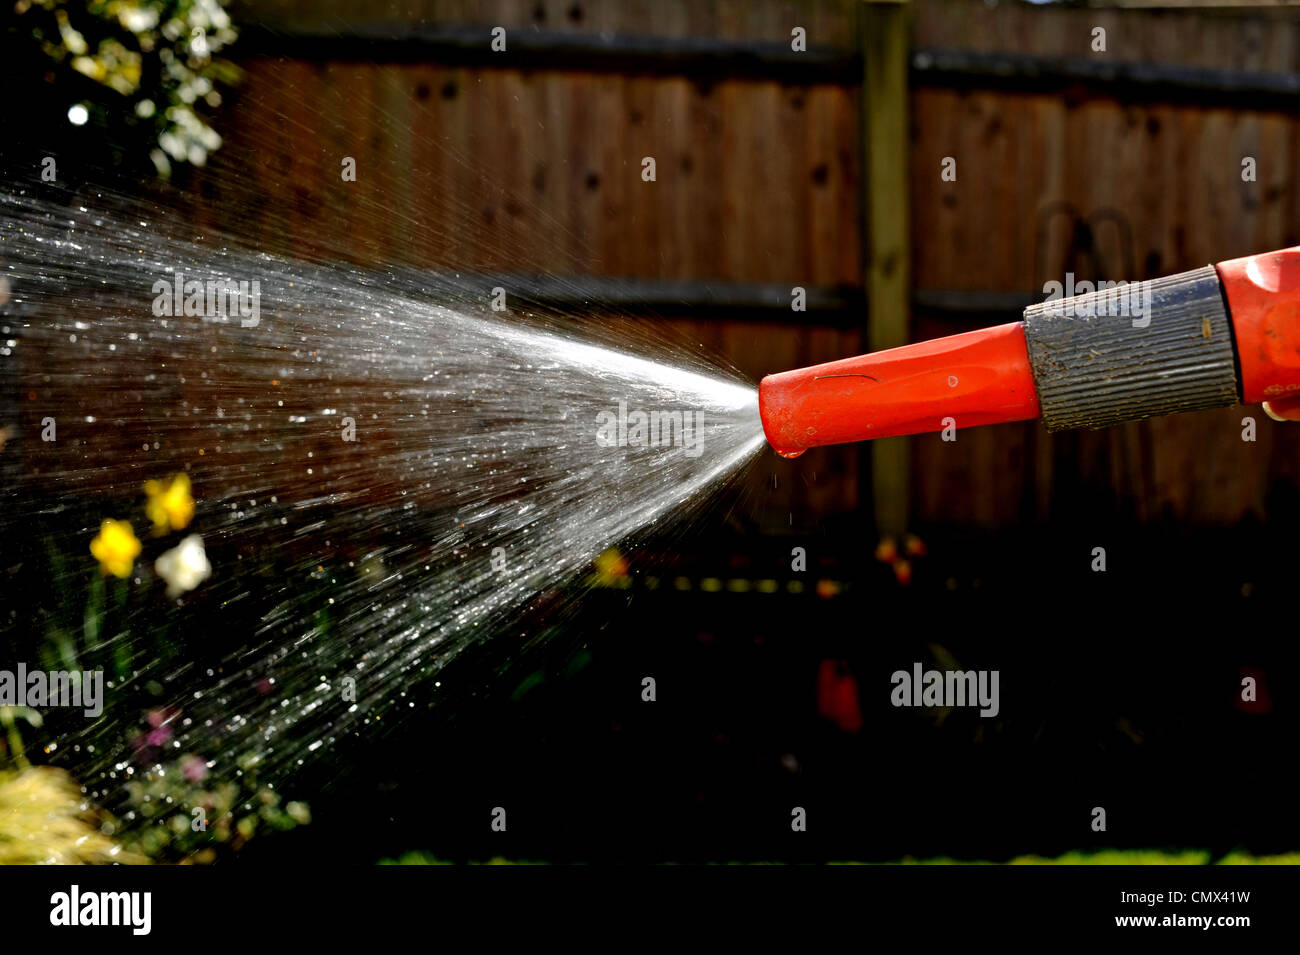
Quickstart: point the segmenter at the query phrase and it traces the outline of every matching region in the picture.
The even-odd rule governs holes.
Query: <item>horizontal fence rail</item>
[[[372,21],[350,22],[342,33],[308,21],[291,21],[272,27],[257,24],[245,28],[232,53],[238,57],[280,57],[308,61],[432,62],[466,68],[606,72],[628,75],[672,75],[703,79],[761,79],[789,85],[834,84],[854,87],[861,82],[862,60],[859,50],[811,43],[804,52],[792,50],[789,42],[760,42],[711,37],[560,32],[517,28],[509,31],[506,51],[491,50],[491,25],[476,26]],[[1047,57],[1016,53],[921,47],[911,52],[910,75],[912,86],[970,87],[1053,94],[1070,89],[1130,101],[1190,102],[1202,105],[1248,105],[1256,109],[1288,109],[1300,102],[1300,74],[1201,68],[1169,63],[1124,60],[1110,57],[1085,58]]]

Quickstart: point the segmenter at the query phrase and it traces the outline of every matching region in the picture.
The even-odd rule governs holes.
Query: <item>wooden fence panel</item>
[[[220,117],[228,140],[200,181],[208,222],[226,228],[222,207],[258,213],[238,228],[263,249],[353,262],[621,278],[688,279],[861,288],[859,89],[851,81],[802,84],[753,76],[729,78],[373,60],[360,51],[354,60],[259,56],[244,60],[247,82]],[[1079,83],[1048,92],[1033,84],[958,82],[919,69],[913,76],[910,123],[912,278],[917,292],[1029,294],[1068,271],[1139,280],[1300,241],[1300,123],[1287,108],[1249,101],[1173,102]],[[1048,437],[1035,424],[984,429],[945,446],[932,436],[912,438],[914,522],[995,525],[1051,514],[1083,491],[1120,501],[1137,518],[1226,524],[1265,510],[1268,488],[1297,478],[1300,430],[1275,427],[1251,408],[1128,425],[1098,434]],[[1287,9],[1159,10],[1043,7],[972,0],[920,0],[912,5],[914,48],[1285,74],[1300,66],[1300,15]],[[855,2],[580,0],[428,0],[357,5],[340,0],[266,0],[248,8],[277,30],[343,34],[374,25],[466,25],[576,35],[593,32],[788,43],[792,26],[806,26],[810,42],[851,54],[856,43]],[[818,330],[794,314],[784,323],[677,322],[753,376],[852,353],[863,345],[862,327]],[[798,466],[764,459],[753,479],[770,517],[792,527],[800,510],[829,519],[859,508],[857,455],[848,449],[821,452],[816,489],[796,476],[774,497],[771,478],[799,474]],[[961,331],[990,319],[919,310],[913,317],[912,339]],[[1241,442],[1240,418],[1249,413],[1260,419],[1259,441]],[[1071,210],[1087,225],[1094,248],[1080,249]],[[340,182],[342,157],[358,160],[357,183]],[[940,180],[940,161],[949,155],[957,161],[957,182]],[[643,156],[656,157],[657,182],[640,181]],[[1096,26],[1107,29],[1107,53],[1089,47]],[[1244,157],[1255,159],[1256,181],[1241,180]]]

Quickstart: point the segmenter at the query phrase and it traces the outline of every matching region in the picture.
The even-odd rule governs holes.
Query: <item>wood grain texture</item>
[[[200,221],[271,251],[349,263],[644,278],[684,278],[863,287],[859,88],[825,83],[804,86],[749,77],[714,81],[571,70],[469,69],[434,64],[369,62],[363,57],[347,62],[249,58],[246,81],[219,116],[226,143],[196,180]],[[1039,90],[956,88],[922,82],[911,88],[907,138],[911,289],[1027,293],[1071,270],[1081,277],[1144,279],[1300,241],[1300,120],[1278,109],[1117,100],[1082,87],[1048,95]],[[1279,427],[1253,408],[1163,418],[1094,434],[1048,437],[1034,424],[962,432],[954,444],[928,435],[911,440],[911,523],[1001,525],[1101,505],[1139,520],[1227,524],[1267,512],[1269,489],[1300,476],[1300,428]],[[1168,11],[1048,7],[969,0],[919,0],[912,4],[912,46],[1087,59],[1092,27],[1105,27],[1111,59],[1282,74],[1300,67],[1300,13],[1263,8]],[[787,42],[793,24],[807,28],[810,42],[848,50],[858,44],[857,2],[634,0],[424,0],[358,5],[341,0],[262,0],[243,8],[268,25],[313,23],[343,34],[356,22],[472,24],[579,34],[591,31]],[[748,479],[767,529],[785,532],[861,508],[857,452],[828,448],[793,463],[765,457]],[[678,322],[751,376],[853,354],[866,346],[860,333],[811,329],[793,317],[789,325]],[[923,312],[910,319],[910,340],[963,331],[971,323]],[[358,182],[339,180],[343,156],[358,160]],[[1244,415],[1258,419],[1258,442],[1240,440]],[[940,161],[956,158],[958,181],[940,181]],[[657,182],[640,181],[644,156],[656,157]],[[1240,178],[1245,156],[1257,163],[1254,183]],[[1079,247],[1080,222],[1093,244]]]

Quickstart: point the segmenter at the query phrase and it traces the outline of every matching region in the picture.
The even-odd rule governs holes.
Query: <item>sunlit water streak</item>
[[[376,275],[254,254],[220,242],[177,242],[146,216],[56,207],[14,194],[1,200],[0,416],[10,438],[0,456],[7,494],[0,529],[9,538],[72,505],[95,515],[51,543],[65,556],[66,575],[50,582],[54,600],[80,602],[97,567],[86,549],[100,517],[131,518],[147,549],[129,583],[134,590],[126,625],[97,646],[129,659],[131,687],[156,680],[174,715],[169,750],[202,755],[216,779],[256,765],[262,777],[281,784],[296,767],[380,721],[391,730],[402,711],[437,700],[439,670],[468,644],[490,638],[519,641],[518,622],[527,607],[586,573],[601,550],[642,529],[701,507],[763,444],[754,386],[681,351],[657,356],[649,339],[620,343],[600,325],[560,326],[488,309],[489,290],[415,273]],[[214,575],[190,595],[170,602],[148,566],[160,546],[147,539],[140,507],[143,481],[185,471],[199,505],[188,532],[202,534]],[[60,751],[96,798],[111,804],[127,773],[159,770],[134,766],[124,723],[140,718],[114,708],[111,688],[105,717],[62,741]],[[229,318],[155,315],[155,284],[179,270],[196,279],[259,280],[260,304],[255,328]],[[598,417],[617,413],[626,410],[702,415],[697,446],[602,446],[597,440]],[[158,663],[149,635],[164,622],[208,651],[203,662]],[[34,595],[10,592],[8,626],[32,630],[49,616]],[[250,633],[229,632],[229,614],[254,621]],[[39,440],[47,417],[57,420],[57,441]],[[345,699],[343,678],[355,679],[355,699]],[[346,418],[355,426],[356,441],[345,441]]]

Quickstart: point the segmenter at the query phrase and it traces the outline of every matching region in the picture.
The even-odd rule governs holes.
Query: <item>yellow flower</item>
[[[139,554],[142,548],[129,522],[106,519],[102,524],[100,532],[91,542],[90,551],[99,562],[104,572],[113,574],[120,578],[125,578],[130,574],[134,560]]]
[[[188,525],[194,514],[195,503],[190,493],[191,486],[188,476],[182,473],[174,476],[166,486],[160,481],[152,480],[145,482],[145,491],[148,496],[146,507],[146,513],[154,525],[155,533],[165,533],[168,529],[181,530]]]
[[[625,557],[615,548],[609,548],[596,557],[594,561],[599,584],[603,586],[614,586],[623,578],[627,577],[629,570],[629,564]]]

